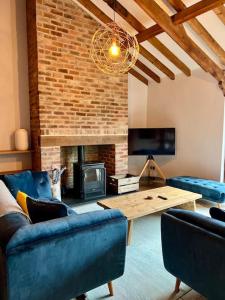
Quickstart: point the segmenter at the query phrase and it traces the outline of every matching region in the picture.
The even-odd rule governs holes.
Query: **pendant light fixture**
[[[103,72],[107,74],[117,75],[121,74],[126,73],[134,66],[137,60],[139,53],[139,45],[135,36],[132,37],[115,22],[115,10],[116,0],[114,0],[114,18],[113,22],[109,23],[104,26],[102,26],[97,30],[93,36],[91,44],[91,50],[90,54],[92,59],[98,68]]]

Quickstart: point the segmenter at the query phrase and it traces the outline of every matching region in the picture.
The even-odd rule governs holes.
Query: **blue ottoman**
[[[185,176],[180,176],[176,177],[170,178],[166,180],[167,185],[170,186],[190,191],[196,193],[202,194],[202,198],[209,200],[214,202],[221,203],[225,202],[225,184],[216,181],[199,178],[195,177]]]

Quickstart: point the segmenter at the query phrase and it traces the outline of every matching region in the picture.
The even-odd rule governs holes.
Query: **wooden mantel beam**
[[[102,22],[103,22],[104,24],[109,23],[113,21],[105,14],[93,3],[89,0],[75,0],[79,3],[89,11]],[[130,69],[129,72],[131,74],[139,80],[145,84],[148,85],[148,79],[144,77],[144,76],[134,69]],[[148,68],[147,67],[143,70],[142,71],[146,73],[146,75],[150,76],[150,74],[151,74],[153,78],[152,79],[158,82],[160,82],[160,78],[152,71]]]
[[[155,1],[149,0],[134,0],[152,19],[162,27],[165,32],[188,54],[207,72],[208,72],[215,78],[222,83],[222,86],[225,90],[224,72],[219,68],[217,64],[213,61],[201,50],[186,33],[184,29],[183,25],[174,25],[171,19],[167,13],[157,5]]]
[[[196,17],[197,16],[222,5],[225,3],[225,0],[200,0],[202,1],[196,3],[189,7],[186,7],[181,11],[177,13],[171,17],[171,20],[175,26],[176,25],[181,24]],[[142,42],[148,39],[153,37],[158,34],[159,34],[165,31],[159,25],[155,25],[141,32],[136,36],[139,42]]]
[[[189,26],[194,30],[207,45],[218,57],[222,64],[225,65],[225,52],[223,49],[212,36],[199,21],[195,18],[189,21],[188,22]],[[186,6],[182,0],[168,0],[169,4],[178,12],[183,10],[186,9]]]
[[[159,51],[170,61],[179,69],[186,75],[189,76],[191,75],[191,71],[178,57],[163,44],[160,40],[155,37],[152,38],[147,41],[151,44]],[[146,29],[144,25],[137,19],[123,6],[119,3],[119,1],[114,2],[114,0],[103,0],[104,2],[108,4],[110,8],[114,10],[130,25],[138,32],[140,32]]]

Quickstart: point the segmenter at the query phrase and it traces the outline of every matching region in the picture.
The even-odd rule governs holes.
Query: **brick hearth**
[[[96,157],[105,161],[108,173],[127,173],[127,143],[128,109],[127,104],[128,96],[127,91],[128,87],[127,74],[116,77],[105,75],[98,70],[90,59],[89,54],[91,39],[99,24],[82,9],[71,0],[27,0],[27,7],[29,67],[31,127],[32,141],[34,151],[33,156],[33,169],[49,169],[53,166],[72,163],[71,159],[74,155],[76,147],[72,147],[79,144],[88,145],[104,145],[100,147],[93,146],[96,151]],[[67,182],[72,182],[70,177]]]

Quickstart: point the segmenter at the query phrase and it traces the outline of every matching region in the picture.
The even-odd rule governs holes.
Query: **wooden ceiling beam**
[[[186,7],[181,11],[170,17],[174,25],[178,25],[188,21],[188,20],[192,19],[201,14],[220,6],[224,4],[225,0],[200,0],[202,1],[196,3],[189,7]],[[163,32],[164,32],[161,27],[157,24],[151,27],[147,29],[146,29],[138,34],[136,36],[139,42],[142,42],[159,34]]]
[[[215,8],[214,11],[215,13],[218,17],[223,23],[225,26],[225,8],[222,4],[222,6]]]
[[[136,37],[139,43],[143,42],[156,36],[164,32],[163,28],[161,27],[157,24],[156,24],[152,26],[151,27],[144,30],[140,32],[136,35]]]
[[[223,87],[225,90],[224,72],[219,68],[217,64],[208,57],[201,49],[198,45],[193,42],[191,38],[187,35],[184,29],[183,25],[174,25],[171,19],[167,13],[160,8],[161,7],[154,2],[156,1],[146,0],[134,0],[153,20],[160,25],[167,34],[188,54],[207,72],[209,72],[212,76],[218,80],[218,82],[222,82]]]
[[[175,74],[168,68],[163,64],[154,56],[147,50],[144,47],[140,45],[139,44],[140,54],[143,56],[149,61],[156,67],[165,74],[172,80],[176,79],[175,78]]]
[[[150,43],[159,51],[170,61],[179,69],[185,74],[189,77],[191,75],[191,71],[178,57],[163,44],[160,40],[155,37],[148,39],[149,44]],[[114,4],[114,0],[102,0],[106,3],[114,10],[130,25],[138,32],[145,30],[145,29],[144,25],[140,22],[124,7],[117,0]]]
[[[148,86],[149,81],[142,75],[134,69],[133,68],[129,70],[130,75],[131,74],[136,78],[143,83]]]
[[[106,24],[112,22],[112,20],[105,14],[93,3],[89,0],[75,0],[79,3],[92,14],[99,19],[102,23]],[[130,73],[139,80],[143,82],[144,84],[148,85],[148,80],[134,69],[130,69],[129,72]],[[148,73],[147,75],[149,76],[151,70],[148,67]],[[157,76],[153,71],[151,72],[153,73]],[[154,78],[156,78],[155,75]]]
[[[224,0],[202,0],[196,3],[191,6],[187,7],[183,10],[172,16],[172,20],[175,25],[183,23],[200,15],[215,8],[224,4],[225,2]]]
[[[221,63],[225,65],[225,52],[223,49],[211,35],[205,28],[198,20],[194,18],[193,20],[188,21],[189,26],[196,32],[211,50],[217,55],[221,62]],[[182,0],[168,0],[168,1],[173,8],[178,12],[184,10],[186,7]]]
[[[160,77],[146,66],[139,60],[138,59],[135,65],[136,66],[142,71],[155,81],[155,82],[160,83],[161,79],[160,81]]]

